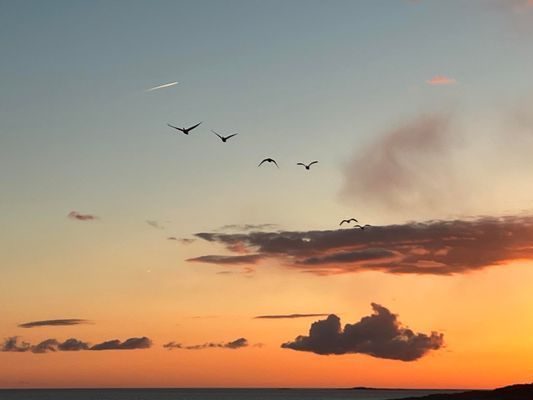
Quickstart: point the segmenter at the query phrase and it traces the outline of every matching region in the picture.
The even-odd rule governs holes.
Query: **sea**
[[[452,393],[458,391],[446,390],[414,390],[406,389],[400,390],[392,389],[388,390],[378,389],[1,389],[0,394],[0,400],[342,400],[346,399],[361,400],[386,400],[419,397],[437,393]]]

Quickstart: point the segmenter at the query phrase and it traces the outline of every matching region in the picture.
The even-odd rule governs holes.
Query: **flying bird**
[[[224,143],[229,139],[232,137],[237,135],[237,133],[226,136],[223,136],[217,133],[216,131],[212,130],[211,130],[214,134],[220,138]]]
[[[351,219],[345,219],[341,221],[339,225],[342,225],[344,223],[348,223],[348,224],[353,221],[356,222],[357,222],[359,221],[354,218],[349,218]]]
[[[279,168],[278,164],[277,163],[274,159],[270,158],[266,158],[262,160],[258,166],[259,167],[264,163],[266,162],[273,163]]]
[[[299,165],[304,166],[306,170],[309,170],[312,165],[318,163],[318,161],[314,161],[310,163],[306,165],[306,164],[300,162],[296,164]]]
[[[188,128],[181,128],[174,126],[170,124],[166,124],[170,127],[180,131],[186,135],[188,135],[190,131],[194,129],[199,126],[202,122],[201,122],[197,124]]]
[[[363,225],[365,226],[358,225],[354,225],[354,228],[358,228],[362,230],[363,230],[367,227],[371,227],[371,225],[367,224]]]

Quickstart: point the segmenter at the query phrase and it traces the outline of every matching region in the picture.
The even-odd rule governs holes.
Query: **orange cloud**
[[[242,243],[255,253],[247,255],[204,255],[187,261],[227,265],[255,264],[264,259],[275,259],[284,266],[319,275],[350,273],[373,270],[396,274],[422,274],[449,275],[478,270],[491,266],[501,265],[514,260],[533,260],[533,216],[511,216],[499,218],[488,217],[473,219],[442,221],[412,222],[400,225],[376,226],[364,231],[357,229],[346,229],[319,231],[301,231],[222,233],[197,233],[197,237],[210,242],[222,244],[231,251],[233,243]]]
[[[426,81],[427,84],[435,86],[452,85],[457,83],[457,81],[453,78],[441,75],[437,75],[432,78]]]

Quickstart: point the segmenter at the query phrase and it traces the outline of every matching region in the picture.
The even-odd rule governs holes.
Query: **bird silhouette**
[[[365,226],[358,225],[354,225],[354,228],[358,228],[362,230],[363,230],[367,227],[371,227],[371,225],[367,224],[363,225]]]
[[[220,138],[224,143],[229,139],[232,137],[237,135],[237,133],[226,136],[225,137],[217,133],[216,131],[212,130],[211,130],[214,134]]]
[[[188,135],[190,131],[194,129],[199,126],[202,122],[201,122],[197,124],[188,128],[181,128],[174,126],[170,124],[167,124],[168,126],[177,130],[180,131],[186,135]]]
[[[348,224],[353,221],[355,222],[359,222],[354,218],[349,218],[351,219],[345,219],[341,221],[339,225],[342,225],[344,223],[348,223]]]
[[[306,165],[306,164],[300,162],[296,164],[299,165],[304,166],[306,170],[309,170],[312,165],[318,163],[318,161],[314,161],[310,163]]]
[[[279,168],[278,164],[277,163],[274,159],[270,158],[266,158],[264,159],[259,163],[258,167],[260,167],[262,164],[266,162],[273,163]]]

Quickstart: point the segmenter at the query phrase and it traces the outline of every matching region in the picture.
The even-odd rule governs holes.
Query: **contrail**
[[[154,87],[147,89],[146,92],[152,91],[156,90],[173,86],[178,84],[178,82],[171,82],[173,83],[169,83]]]

